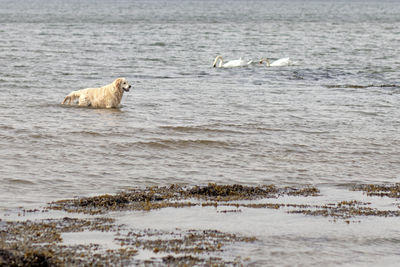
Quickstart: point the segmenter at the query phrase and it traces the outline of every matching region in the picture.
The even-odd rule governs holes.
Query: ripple
[[[155,42],[148,45],[150,46],[165,47],[166,45],[166,43],[164,42]]]
[[[330,88],[350,88],[357,89],[374,88],[400,88],[400,85],[392,84],[373,84],[365,85],[349,84],[345,84],[343,85],[325,85],[325,87]]]
[[[217,133],[222,134],[226,133],[239,134],[246,134],[246,132],[234,130],[226,129],[206,128],[208,127],[198,126],[195,127],[191,126],[162,126],[159,128],[163,129],[177,132],[186,133]]]
[[[75,135],[87,136],[92,137],[99,136],[103,137],[106,136],[108,136],[102,133],[93,131],[84,130],[82,131],[74,131],[70,132],[70,134]]]
[[[143,142],[143,141],[133,143],[129,143],[129,146],[150,147],[148,148],[159,149],[176,149],[195,148],[199,148],[204,149],[208,148],[229,147],[230,143],[224,141],[208,140],[180,140],[169,139],[165,140],[159,140]]]
[[[4,180],[10,184],[19,185],[34,185],[35,183],[31,181],[24,179],[9,178]]]

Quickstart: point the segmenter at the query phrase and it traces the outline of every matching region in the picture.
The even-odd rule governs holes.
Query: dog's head
[[[123,90],[127,92],[129,92],[129,91],[131,87],[131,85],[127,82],[125,78],[118,78],[113,82],[116,89],[117,88],[119,90]]]

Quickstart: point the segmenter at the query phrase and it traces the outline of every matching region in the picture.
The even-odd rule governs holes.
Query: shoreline
[[[315,187],[285,187],[279,188],[273,185],[258,186],[228,185],[209,184],[205,186],[184,187],[177,185],[127,190],[120,193],[55,201],[42,208],[27,210],[22,209],[18,217],[0,219],[0,265],[21,264],[25,265],[44,264],[43,266],[106,265],[180,265],[196,266],[255,265],[262,262],[261,258],[242,251],[255,251],[255,248],[264,246],[265,238],[257,232],[263,228],[246,229],[239,223],[254,222],[250,218],[266,220],[281,216],[299,223],[303,221],[314,223],[312,218],[317,218],[317,225],[335,225],[340,228],[346,225],[360,225],[372,218],[400,218],[400,185],[358,185],[349,190],[342,190],[331,196]],[[328,200],[332,197],[337,198],[341,194],[348,194],[334,202]],[[277,223],[269,222],[272,226],[279,227]],[[225,222],[229,227],[223,229]]]

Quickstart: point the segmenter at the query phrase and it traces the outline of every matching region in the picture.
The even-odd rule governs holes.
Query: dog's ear
[[[121,85],[123,81],[123,78],[118,78],[114,81],[114,85],[116,87],[114,88],[121,89]]]

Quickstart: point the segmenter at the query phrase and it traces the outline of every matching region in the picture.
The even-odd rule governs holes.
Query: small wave
[[[12,178],[8,178],[10,179],[6,179],[7,182],[11,184],[28,185],[32,185],[36,184],[32,182],[24,179]]]
[[[70,108],[75,109],[79,109],[86,110],[84,109],[90,110],[94,110],[95,112],[102,113],[120,113],[124,112],[120,109],[124,107],[122,104],[119,108],[97,108],[90,106],[81,106],[77,104],[66,105],[66,104],[57,103],[57,104],[53,105],[55,106],[67,109]],[[50,105],[43,105],[45,107]]]
[[[43,133],[32,133],[28,135],[30,136],[29,137],[33,139],[50,139],[54,138],[54,136],[49,134]]]
[[[149,57],[145,58],[140,58],[140,60],[151,62],[159,62],[166,63],[166,61],[164,59],[160,58],[154,58]]]
[[[140,146],[144,146],[154,148],[170,149],[181,148],[200,148],[221,147],[225,147],[229,146],[229,143],[223,141],[207,140],[156,140],[158,141],[140,142],[135,143]]]
[[[211,75],[209,73],[209,72],[204,71],[200,71],[197,75],[197,77],[202,77]]]
[[[75,135],[90,136],[105,136],[104,134],[97,132],[84,130],[82,131],[77,131],[71,132],[69,133]]]
[[[170,79],[179,78],[177,77],[170,76],[164,75],[165,76],[155,75],[136,75],[137,78],[140,79],[144,80],[149,79]]]
[[[199,126],[200,127],[182,126],[161,126],[160,128],[165,130],[169,130],[178,132],[187,133],[222,133],[227,134],[225,133],[240,134],[246,134],[245,132],[232,130],[224,129],[219,129],[207,128]]]
[[[345,84],[343,85],[324,85],[328,88],[350,88],[357,89],[374,88],[400,88],[400,85],[390,84],[384,84],[378,85],[374,84],[366,85]]]
[[[359,110],[355,110],[357,111],[352,111],[352,113],[354,113],[367,116],[379,116],[380,114],[379,112],[365,111]]]
[[[153,79],[184,79],[188,78],[180,75],[137,75],[134,77],[138,77],[136,78],[144,80]]]
[[[264,81],[260,80],[255,80],[251,82],[255,85],[258,85],[259,86],[264,84]]]
[[[15,128],[9,125],[0,125],[0,129],[3,130],[14,130]]]
[[[166,45],[166,43],[162,42],[156,42],[149,45],[152,46],[165,47]]]
[[[84,130],[80,131],[76,131],[66,132],[67,135],[75,135],[89,137],[113,137],[118,136],[119,138],[124,137],[130,137],[132,136],[130,132],[116,131],[98,131],[92,130],[94,131],[88,130]],[[143,131],[140,129],[134,129],[137,131]]]

